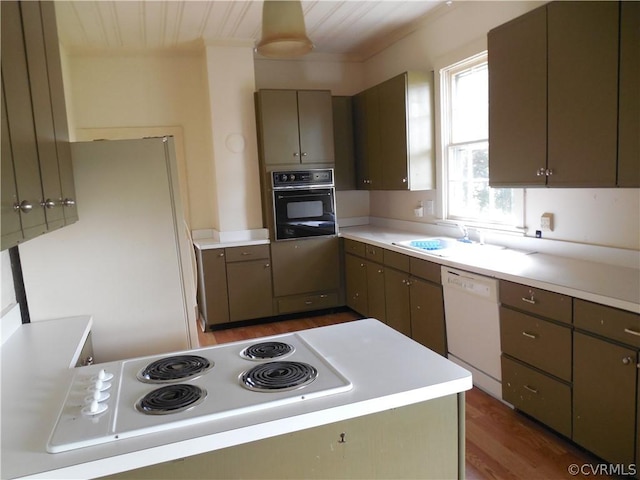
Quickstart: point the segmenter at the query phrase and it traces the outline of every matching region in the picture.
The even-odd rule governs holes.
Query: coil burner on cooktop
[[[179,355],[162,358],[151,363],[138,372],[137,376],[138,380],[147,383],[171,383],[181,381],[199,376],[208,371],[214,364],[205,358],[200,356],[192,355]]]
[[[245,358],[253,360],[263,360],[284,357],[293,353],[296,349],[290,344],[277,341],[269,341],[267,342],[262,342],[250,345],[243,350],[240,355]]]
[[[317,370],[312,366],[303,362],[287,361],[274,361],[258,365],[243,373],[240,378],[242,386],[250,390],[255,391],[267,392],[293,390],[308,385],[316,379],[318,374]]]
[[[171,384],[153,390],[140,399],[135,406],[139,412],[151,415],[163,415],[181,412],[190,409],[203,402],[207,394],[206,390],[197,386],[189,384]]]

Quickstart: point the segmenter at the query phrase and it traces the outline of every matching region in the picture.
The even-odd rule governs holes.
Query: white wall
[[[182,165],[181,171],[186,172],[191,216],[190,221],[191,228],[210,228],[218,224],[218,208],[216,196],[212,194],[216,180],[212,160],[212,146],[205,60],[202,52],[183,52],[179,54],[153,55],[74,55],[66,57],[65,84],[68,88],[67,101],[71,109],[72,129],[128,127],[179,127],[183,130],[186,165]]]
[[[14,288],[10,259],[8,250],[7,250],[1,252],[0,259],[1,284],[0,282],[1,298],[0,311],[3,311],[7,307],[16,302],[16,298]]]
[[[257,229],[262,228],[262,219],[256,125],[254,100],[255,82],[253,63],[253,44],[233,46],[207,45],[206,50],[207,76],[209,89],[209,101],[212,130],[212,141],[214,170],[215,174],[213,187],[207,193],[217,198],[219,225],[213,225],[217,230],[226,232]]]

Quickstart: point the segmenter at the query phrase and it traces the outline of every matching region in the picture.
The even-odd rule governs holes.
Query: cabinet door
[[[14,169],[4,97],[4,86],[0,92],[1,98],[2,117],[1,124],[2,129],[0,138],[1,148],[1,211],[0,216],[1,222],[2,242],[1,246],[2,250],[14,246],[23,239],[20,218],[20,211],[15,209],[15,205],[19,204],[16,186]]]
[[[378,99],[379,101],[378,89],[374,87],[357,94],[354,98],[354,120],[357,187],[361,189],[382,189],[382,164],[380,148],[380,125]]]
[[[640,2],[622,1],[621,5],[620,32],[619,122],[618,139],[618,185],[624,187],[640,187],[640,88],[637,87],[640,83]]]
[[[273,266],[274,297],[277,297],[340,289],[340,275],[339,264],[340,260],[339,247],[339,239],[335,237],[320,238],[277,242],[271,244],[271,255]]]
[[[299,164],[300,160],[297,103],[296,90],[260,90],[257,95],[259,127],[263,161],[265,165],[290,164]]]
[[[40,4],[47,62],[47,67],[51,96],[51,105],[55,138],[65,225],[73,223],[78,220],[77,207],[75,201],[75,191],[66,109],[62,71],[59,48],[54,2],[46,1]]]
[[[410,284],[409,274],[390,268],[386,268],[384,273],[385,281],[386,314],[387,324],[391,327],[409,337],[411,337],[411,321],[410,292],[409,288]]]
[[[384,140],[380,144],[380,150],[382,161],[382,185],[376,188],[392,190],[408,190],[408,163],[407,100],[406,96],[407,88],[407,74],[402,74],[387,80],[378,86],[380,133]]]
[[[64,217],[55,133],[53,118],[45,44],[40,8],[40,2],[21,2],[21,9],[23,21],[30,87],[40,169],[45,216],[48,230],[53,230],[64,226]]]
[[[20,215],[24,238],[29,239],[46,232],[46,227],[44,210],[40,205],[42,198],[39,163],[33,114],[31,106],[31,94],[22,25],[22,21],[19,3],[12,1],[2,1],[1,6],[1,38],[2,52],[1,57],[3,85],[6,104],[7,121],[11,142],[18,199],[24,207]]]
[[[627,465],[633,463],[635,452],[635,425],[637,385],[637,352],[578,332],[574,332],[573,373],[573,440],[607,461]]]
[[[336,190],[356,190],[356,184],[354,142],[353,117],[353,102],[352,97],[348,96],[332,96],[333,116],[333,130],[335,150],[335,186]]]
[[[346,294],[346,302],[348,307],[365,316],[368,316],[367,270],[365,260],[353,255],[345,254],[345,272]]]
[[[511,186],[544,185],[547,177],[536,175],[540,168],[547,168],[547,48],[546,33],[547,11],[543,6],[489,32],[488,38],[489,92],[489,139],[490,145],[489,168],[490,186]]]
[[[619,2],[576,2],[551,2],[548,7],[548,167],[552,172],[546,182],[551,186],[594,186],[603,187],[616,185],[618,98],[618,58]]]
[[[299,136],[300,140],[300,159],[302,163],[334,163],[333,111],[330,91],[305,91],[297,91]]]
[[[265,259],[252,261],[227,263],[227,274],[230,321],[238,321],[273,316],[273,307],[271,281],[271,270],[269,261]]]
[[[208,326],[229,322],[229,309],[227,289],[227,278],[225,256],[224,250],[218,249],[206,250],[202,252],[202,268],[203,278],[201,284],[204,298],[200,300],[205,305],[200,305],[201,311]]]
[[[412,277],[410,283],[411,327],[412,338],[427,347],[443,356],[446,356],[446,336],[444,310],[442,287],[416,278]]]
[[[386,310],[385,287],[385,267],[381,264],[370,261],[365,261],[367,277],[368,307],[368,316],[379,320],[386,323]]]

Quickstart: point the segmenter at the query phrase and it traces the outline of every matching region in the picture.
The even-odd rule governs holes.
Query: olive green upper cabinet
[[[358,188],[374,190],[424,190],[434,188],[435,167],[434,162],[433,87],[433,73],[406,72],[356,95],[354,106],[355,138]]]
[[[349,96],[332,96],[333,118],[334,151],[335,155],[335,173],[334,178],[336,190],[356,190],[355,164],[353,119],[353,97]]]
[[[380,147],[380,139],[378,90],[374,87],[364,91],[354,96],[354,136],[356,163],[356,171],[357,189],[376,190],[382,189],[382,163]]]
[[[301,164],[318,164],[325,165],[334,163],[333,119],[332,100],[330,91],[318,90],[260,90],[257,94],[257,111],[261,158],[265,166],[276,165],[291,166]]]
[[[546,167],[547,116],[546,101],[547,94],[546,35],[546,8],[540,8],[488,32],[489,93],[490,104],[489,113],[489,128],[490,150],[489,175],[491,186],[546,185],[546,176],[537,174],[541,167]]]
[[[630,186],[627,169],[638,169],[638,110],[630,100],[630,107],[618,107],[618,96],[630,99],[638,95],[632,75],[637,75],[637,43],[628,47],[630,59],[622,60],[622,65],[635,62],[636,67],[628,67],[631,86],[618,88],[621,5],[617,2],[552,2],[491,31],[488,36],[490,97],[490,185],[497,186],[601,187]],[[621,141],[632,145],[621,149],[620,163],[631,166],[618,168],[618,124],[619,112]],[[636,152],[631,161],[622,159],[622,150],[633,152],[634,146]],[[619,81],[625,82],[623,65]],[[632,31],[624,37],[638,35]]]
[[[549,186],[566,186],[603,187],[616,186],[617,136],[619,6],[617,2],[588,2],[553,2],[548,5],[548,182]]]
[[[77,220],[67,123],[54,7],[53,2],[8,2],[2,2],[2,80],[4,96],[2,150],[3,175],[13,172],[15,180],[11,194],[2,196],[3,224],[2,249],[9,248],[20,242],[61,227]],[[13,182],[3,180],[3,187],[9,186]],[[14,229],[20,223],[20,232]]]
[[[622,187],[640,187],[640,89],[637,85],[640,85],[640,2],[624,1],[621,5],[620,32],[620,74],[619,97],[618,163],[618,185]]]
[[[4,239],[5,213],[16,207],[13,214],[20,217],[22,228],[22,236],[25,240],[46,233],[45,211],[40,206],[42,195],[37,144],[31,100],[31,93],[20,6],[19,2],[3,1],[1,5],[2,39],[2,52],[1,56],[3,89],[7,119],[8,135],[2,135],[2,151],[10,150],[12,155],[17,194],[15,205],[2,205],[3,236],[2,249],[15,245]]]

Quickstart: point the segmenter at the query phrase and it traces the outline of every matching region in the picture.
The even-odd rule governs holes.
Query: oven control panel
[[[333,186],[334,182],[333,177],[333,169],[315,169],[311,170],[276,171],[272,172],[272,186],[275,188],[282,188],[306,186]]]

